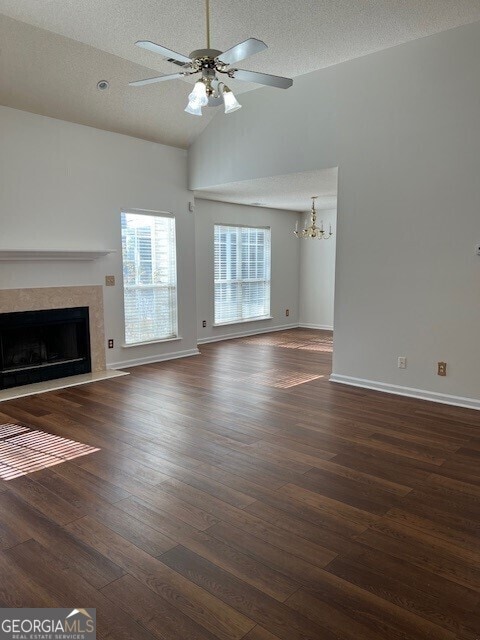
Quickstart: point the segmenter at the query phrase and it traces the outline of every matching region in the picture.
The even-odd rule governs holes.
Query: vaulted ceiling
[[[0,0],[0,104],[184,148],[201,132],[218,109],[205,109],[202,119],[182,112],[190,89],[183,79],[139,88],[128,87],[128,81],[150,76],[152,72],[171,73],[179,69],[155,55],[134,46],[136,39],[149,39],[185,54],[205,46],[204,0]],[[480,2],[476,0],[296,0],[211,0],[211,24],[212,46],[223,50],[251,36],[265,41],[270,49],[238,65],[248,69],[293,77],[337,63],[480,19]],[[230,83],[236,94],[256,87],[238,82]],[[99,92],[95,85],[101,78],[110,81],[110,90]],[[262,91],[283,91],[267,88]]]

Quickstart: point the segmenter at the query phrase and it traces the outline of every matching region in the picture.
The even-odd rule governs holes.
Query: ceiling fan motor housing
[[[211,65],[213,69],[215,62],[215,58],[221,55],[222,51],[214,49],[200,49],[190,52],[189,56],[191,59],[200,61],[202,64]]]

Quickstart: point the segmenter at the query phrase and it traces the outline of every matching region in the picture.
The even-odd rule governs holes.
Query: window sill
[[[158,344],[165,343],[182,340],[182,336],[177,336],[177,337],[147,341],[134,343],[124,344],[126,343],[122,344],[122,348],[138,347],[140,346]]]
[[[253,322],[268,320],[273,319],[273,317],[271,316],[264,316],[260,317],[252,318],[249,319],[229,321],[230,322],[215,323],[214,322],[213,327],[219,327],[232,325],[243,324]]]

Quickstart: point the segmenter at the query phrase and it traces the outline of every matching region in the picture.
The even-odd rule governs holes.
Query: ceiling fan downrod
[[[206,0],[206,33],[207,49],[210,49],[210,13],[209,0]]]

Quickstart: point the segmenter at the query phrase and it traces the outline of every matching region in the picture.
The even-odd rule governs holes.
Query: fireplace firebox
[[[0,388],[3,389],[90,372],[91,366],[89,327],[89,307],[78,307],[76,308],[54,309],[0,314]]]

